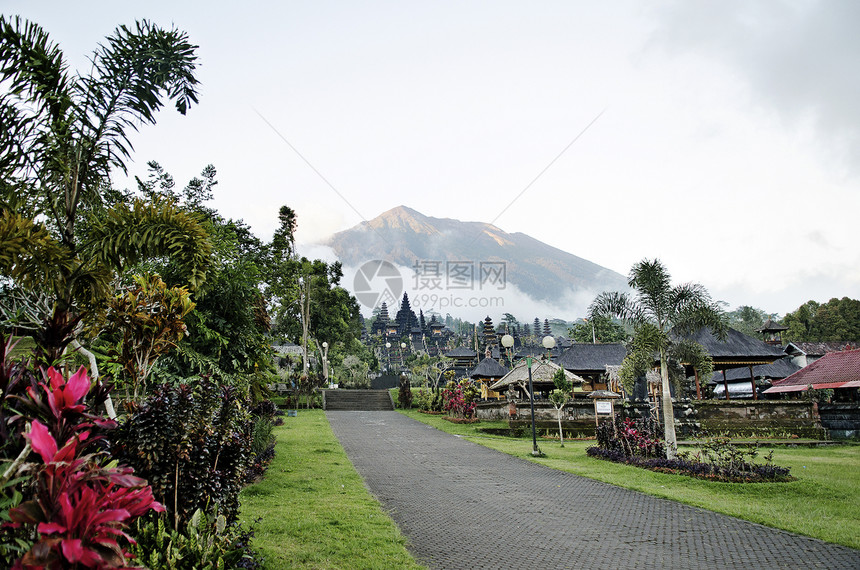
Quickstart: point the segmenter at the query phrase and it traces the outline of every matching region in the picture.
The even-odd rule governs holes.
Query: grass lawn
[[[403,414],[447,432],[465,437],[479,444],[551,467],[638,491],[723,513],[765,525],[860,549],[860,445],[853,445],[807,448],[774,448],[774,463],[791,468],[791,474],[798,480],[785,483],[756,483],[742,484],[713,482],[682,476],[658,473],[588,457],[584,452],[595,441],[568,441],[562,449],[557,441],[538,440],[538,445],[547,457],[535,458],[531,456],[532,444],[531,437],[518,439],[485,436],[476,431],[476,427],[489,427],[501,422],[484,422],[477,424],[453,424],[437,416],[422,414],[414,410],[398,410]]]
[[[265,567],[271,570],[284,568],[355,569],[424,568],[415,562],[405,547],[406,541],[393,522],[369,493],[330,428],[322,410],[300,410],[297,417],[284,417],[285,425],[274,428],[277,439],[276,456],[263,481],[248,487],[241,494],[241,518],[246,524],[261,519],[254,527],[256,535],[254,545],[265,557]]]

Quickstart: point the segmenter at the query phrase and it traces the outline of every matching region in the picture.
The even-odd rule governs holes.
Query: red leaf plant
[[[39,383],[56,424],[54,432],[71,433],[67,440],[58,442],[51,429],[37,419],[31,421],[29,432],[25,436],[43,463],[36,474],[32,498],[9,510],[12,527],[33,526],[38,533],[37,543],[12,567],[17,570],[84,568],[128,568],[129,556],[124,544],[136,542],[125,531],[130,523],[150,510],[161,512],[165,508],[153,498],[151,489],[144,480],[133,475],[133,469],[124,466],[102,467],[97,460],[103,453],[80,455],[86,442],[92,441],[90,427],[108,427],[104,421],[84,412],[87,406],[82,403],[91,386],[84,369],[80,370],[67,381],[51,367],[46,374],[48,383]],[[38,400],[40,395],[30,389],[30,397]],[[73,418],[79,421],[75,424],[65,421]]]

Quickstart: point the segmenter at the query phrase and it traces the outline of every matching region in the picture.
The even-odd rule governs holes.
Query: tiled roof
[[[801,353],[810,356],[822,356],[828,353],[858,348],[858,342],[838,341],[828,341],[826,342],[792,342],[787,345],[784,350],[786,353],[794,355]]]
[[[845,387],[860,387],[860,350],[850,350],[841,352],[830,352],[814,362],[782,380],[775,382],[765,393],[796,391],[803,391],[810,385],[816,389],[821,389]]]

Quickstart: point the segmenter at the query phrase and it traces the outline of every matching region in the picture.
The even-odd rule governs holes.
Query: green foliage
[[[170,256],[189,268],[189,283],[196,287],[203,279],[208,259],[208,241],[197,221],[176,210],[169,201],[135,202],[132,207],[115,201],[115,192],[109,191],[109,173],[112,168],[124,169],[131,150],[128,131],[155,122],[155,114],[166,101],[174,101],[177,110],[184,114],[196,100],[196,48],[182,31],[163,29],[143,20],[131,28],[122,25],[90,57],[89,74],[70,74],[62,52],[39,26],[16,17],[0,17],[0,80],[4,85],[0,108],[4,126],[0,148],[0,257],[0,273],[21,287],[50,295],[52,313],[43,335],[46,343],[72,336],[48,328],[62,327],[86,314],[98,313],[118,273],[145,257]],[[62,345],[45,345],[45,353],[54,356],[62,352]]]
[[[597,315],[592,318],[583,322],[578,322],[572,327],[568,329],[568,334],[571,339],[577,342],[586,343],[591,343],[595,341],[599,343],[610,343],[623,342],[627,340],[629,336],[623,326],[609,317]]]
[[[409,379],[405,376],[401,376],[399,380],[398,400],[399,408],[404,409],[408,409],[412,407],[413,396]]]
[[[138,561],[148,568],[170,570],[216,570],[242,568],[262,568],[258,554],[250,548],[249,542],[254,532],[245,530],[238,522],[228,524],[224,515],[214,513],[208,516],[204,511],[197,509],[181,531],[171,528],[164,514],[137,520],[136,530],[137,544],[130,549]]]
[[[782,335],[783,340],[803,342],[846,341],[860,341],[860,300],[845,297],[841,299],[833,298],[823,305],[811,300],[799,307],[796,311],[786,314],[782,323],[789,328]]]
[[[180,341],[187,327],[182,319],[195,307],[186,288],[180,287],[168,288],[158,275],[134,276],[135,286],[126,289],[111,300],[106,318],[105,329],[108,334],[113,333],[118,341],[109,351],[109,362],[114,365],[116,372],[124,373],[131,383],[136,399],[138,395],[138,388],[145,382],[157,360]]]
[[[745,305],[739,307],[733,311],[726,313],[727,322],[730,327],[754,338],[761,338],[761,333],[757,332],[768,319],[772,319],[776,320],[776,315],[768,313],[760,309]]]
[[[633,265],[627,281],[636,294],[606,292],[598,295],[589,308],[589,317],[615,317],[634,327],[634,352],[640,352],[626,370],[622,368],[622,383],[627,383],[649,352],[658,356],[661,366],[663,409],[667,457],[673,457],[675,444],[674,415],[669,388],[669,359],[674,337],[682,337],[707,326],[719,337],[724,337],[726,328],[724,315],[705,289],[699,284],[683,284],[672,286],[670,274],[659,260],[645,260]]]
[[[133,406],[114,436],[113,452],[115,457],[135,467],[136,472],[149,481],[156,497],[169,511],[175,530],[187,523],[198,508],[206,511],[215,505],[228,520],[235,520],[238,513],[238,495],[251,460],[250,450],[253,424],[250,420],[246,403],[232,387],[218,387],[202,380],[194,386],[182,385],[175,387],[163,385],[141,404]]]

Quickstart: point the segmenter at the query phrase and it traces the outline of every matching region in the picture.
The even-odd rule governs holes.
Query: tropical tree
[[[128,136],[141,125],[154,124],[156,112],[169,100],[182,115],[196,101],[196,46],[190,44],[185,33],[175,29],[166,30],[143,20],[131,28],[122,25],[91,55],[89,74],[71,74],[60,49],[39,26],[16,17],[0,17],[0,158],[0,274],[26,290],[46,293],[53,302],[46,320],[55,331],[38,337],[49,360],[60,356],[82,314],[102,305],[111,293],[115,274],[149,256],[170,255],[188,267],[189,285],[198,286],[204,278],[210,247],[206,233],[197,220],[167,200],[135,200],[109,209],[109,170],[124,170],[133,148]]]
[[[106,318],[106,330],[117,337],[118,343],[108,351],[110,361],[126,375],[132,384],[133,398],[137,401],[139,388],[144,384],[157,360],[181,340],[187,328],[183,320],[194,307],[187,290],[182,287],[168,287],[158,275],[134,276],[135,285],[112,298]]]
[[[674,414],[669,383],[669,351],[673,343],[673,337],[681,337],[707,326],[720,338],[724,338],[726,328],[724,315],[705,289],[700,284],[682,284],[672,287],[670,274],[658,259],[650,260],[645,259],[633,266],[628,277],[628,284],[636,293],[605,292],[597,296],[589,308],[589,317],[616,317],[638,329],[637,334],[647,334],[649,340],[648,344],[659,359],[661,372],[663,418],[667,458],[674,457],[677,446],[674,425]]]
[[[614,343],[626,341],[629,336],[623,327],[609,318],[601,316],[595,318],[576,323],[568,329],[568,334],[571,339],[577,342],[588,343]]]
[[[557,417],[559,428],[560,446],[564,447],[563,431],[562,426],[562,419],[563,409],[570,399],[572,390],[572,382],[568,379],[564,369],[558,369],[552,378],[555,388],[549,395],[549,401],[553,404],[557,411]]]

